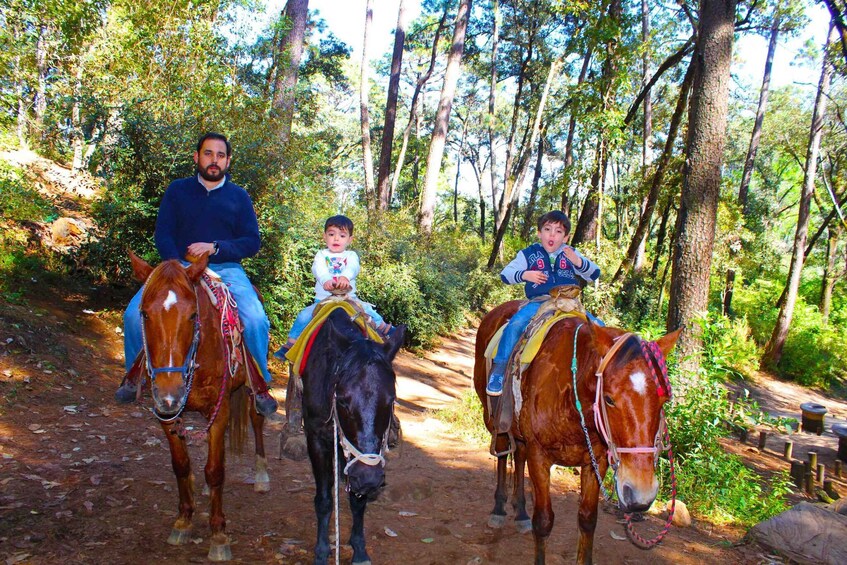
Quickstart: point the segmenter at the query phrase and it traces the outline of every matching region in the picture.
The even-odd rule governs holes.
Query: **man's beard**
[[[204,169],[198,165],[197,170],[198,174],[204,179],[211,182],[217,182],[223,179],[228,171],[228,168],[223,169],[219,167],[210,165]],[[214,167],[217,169],[217,172],[211,174],[208,170]]]

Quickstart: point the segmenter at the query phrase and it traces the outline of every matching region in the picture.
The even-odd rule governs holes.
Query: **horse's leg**
[[[294,371],[291,364],[289,364],[289,378],[286,390],[285,410],[286,414],[286,422],[280,438],[280,459],[283,455],[289,459],[298,461],[305,458],[307,454],[306,441],[302,429],[303,420],[302,403],[303,392],[301,379]]]
[[[314,502],[317,521],[317,529],[314,565],[325,565],[330,554],[329,535],[329,525],[333,504],[332,490],[334,483],[332,450],[338,448],[333,442],[331,432],[320,433],[320,430],[306,430],[308,451],[316,486],[316,491]]]
[[[367,498],[357,496],[350,492],[349,499],[352,516],[352,527],[349,542],[353,549],[353,554],[352,563],[356,565],[371,565],[370,558],[366,550],[366,539],[364,533],[364,517],[367,504]]]
[[[176,477],[179,496],[179,512],[167,542],[172,545],[180,545],[188,542],[191,531],[191,522],[194,509],[194,484],[189,455],[185,440],[178,435],[172,424],[161,424],[169,444],[171,455],[172,467]]]
[[[577,563],[587,565],[592,564],[593,542],[597,519],[599,492],[599,483],[591,463],[581,466],[580,477],[581,486],[578,516],[579,535],[577,553]],[[605,476],[606,468],[608,464],[605,458],[597,460],[601,476]]]
[[[263,427],[265,418],[257,412],[252,404],[254,401],[251,395],[250,400],[251,405],[249,410],[255,443],[255,474],[254,491],[261,493],[270,492],[270,481],[267,469],[268,469],[264,446]]]
[[[528,448],[528,465],[534,496],[534,511],[532,520],[533,532],[535,543],[535,565],[541,565],[545,563],[546,542],[553,527],[554,519],[550,495],[550,472],[551,462],[544,457],[540,450]]]
[[[488,523],[489,527],[496,528],[500,528],[504,525],[506,516],[505,506],[508,498],[507,491],[507,471],[508,455],[497,456],[496,479],[496,486],[494,496],[495,501],[493,509],[489,517]],[[495,439],[495,449],[496,453],[504,453],[508,451],[509,445],[508,434],[498,434]]]
[[[532,531],[532,522],[526,510],[525,475],[526,459],[526,443],[522,441],[515,441],[514,466],[514,478],[512,502],[515,513],[515,524],[519,533],[523,534]]]
[[[232,559],[229,541],[225,531],[226,523],[224,514],[222,497],[225,478],[225,433],[229,417],[230,406],[228,402],[224,402],[209,432],[208,451],[208,457],[205,469],[205,479],[210,491],[210,515],[209,522],[211,533],[210,548],[207,558],[211,561],[226,561]]]

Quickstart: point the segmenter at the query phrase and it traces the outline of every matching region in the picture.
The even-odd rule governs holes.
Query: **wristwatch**
[[[219,251],[219,244],[216,240],[212,242],[213,246],[213,255],[217,255]]]

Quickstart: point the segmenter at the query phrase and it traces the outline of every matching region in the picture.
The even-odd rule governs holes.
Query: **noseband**
[[[196,359],[200,337],[199,301],[195,292],[196,314],[194,322],[193,338],[183,365],[154,368],[151,363],[146,335],[145,319],[141,311],[141,322],[143,353],[145,357],[147,373],[151,382],[151,390],[157,375],[163,373],[180,373],[186,391],[180,400],[179,408],[175,415],[170,417],[162,417],[156,409],[154,404],[153,413],[161,422],[168,423],[176,420],[184,409],[192,386],[194,373],[197,367]],[[147,284],[142,291],[142,304],[144,291]]]

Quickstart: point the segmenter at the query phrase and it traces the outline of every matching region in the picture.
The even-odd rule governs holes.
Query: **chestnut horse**
[[[144,283],[141,303],[142,335],[148,375],[151,381],[152,409],[159,420],[169,444],[179,495],[178,515],[167,543],[179,545],[189,541],[194,508],[194,479],[180,415],[184,411],[198,412],[207,420],[208,456],[205,468],[205,477],[210,496],[209,522],[212,533],[208,558],[213,561],[225,561],[232,558],[223,510],[222,494],[225,475],[225,433],[230,423],[230,449],[240,451],[246,435],[248,409],[255,439],[256,477],[254,488],[258,493],[270,491],[262,434],[264,419],[248,402],[246,387],[246,369],[242,362],[231,375],[221,330],[220,314],[213,305],[207,293],[197,285],[207,265],[207,255],[186,268],[177,260],[166,260],[154,268],[130,252],[134,274]]]
[[[368,339],[343,309],[334,309],[317,332],[302,378],[303,388],[304,426],[309,456],[316,485],[314,504],[317,518],[317,536],[314,561],[315,565],[325,565],[330,552],[329,527],[333,499],[332,490],[340,474],[346,475],[353,522],[349,542],[353,549],[353,564],[370,564],[364,532],[364,515],[368,501],[374,499],[384,483],[385,452],[396,393],[396,377],[391,363],[404,341],[406,326],[398,325],[382,345]]]
[[[513,503],[518,530],[528,531],[530,526],[524,490],[524,468],[528,464],[534,497],[534,508],[531,526],[535,541],[535,564],[544,564],[546,543],[555,520],[549,492],[551,465],[580,466],[579,535],[576,563],[591,564],[600,486],[597,476],[604,477],[609,464],[606,456],[611,453],[620,508],[626,513],[647,510],[659,492],[655,468],[661,436],[665,429],[662,408],[670,393],[667,383],[658,382],[651,376],[656,374],[641,351],[641,338],[618,329],[602,327],[572,316],[552,325],[536,356],[524,373],[521,381],[522,409],[512,422],[511,431],[514,441],[514,470]],[[487,364],[484,354],[492,335],[520,308],[519,300],[499,305],[485,316],[477,332],[474,375],[475,390],[483,405],[486,426],[493,431],[486,391]],[[495,437],[494,449],[498,454],[495,504],[488,523],[493,527],[501,527],[505,520],[507,455],[510,439],[502,432]],[[598,384],[602,383],[601,419],[607,429],[598,431],[592,411]],[[655,342],[663,357],[671,350],[679,334],[676,330]],[[577,407],[577,397],[581,404],[586,424],[584,431]],[[586,432],[590,438],[593,454],[587,449]],[[597,470],[592,464],[592,456],[596,459]],[[571,368],[576,363],[575,380]]]

